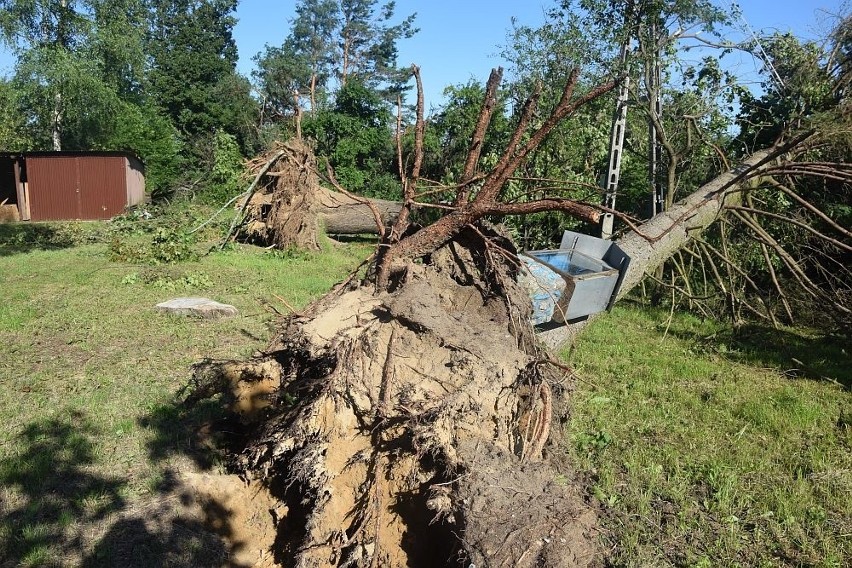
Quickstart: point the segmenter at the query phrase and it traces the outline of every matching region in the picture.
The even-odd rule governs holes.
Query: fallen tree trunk
[[[642,225],[636,230],[629,232],[616,242],[631,259],[631,261],[617,298],[622,297],[639,284],[646,274],[651,274],[675,253],[686,245],[692,237],[699,234],[716,221],[725,207],[740,204],[742,193],[737,184],[756,173],[777,153],[770,150],[765,150],[752,155],[733,168],[704,185],[686,198]]]
[[[328,234],[378,234],[379,230],[371,209],[365,202],[343,194],[322,189],[318,201],[317,216]],[[403,203],[393,201],[377,199],[366,199],[379,212],[384,226],[389,228],[400,212]]]
[[[318,187],[312,199],[314,213],[322,228],[329,234],[378,234],[379,230],[371,209],[364,201],[343,194]],[[378,199],[366,199],[380,214],[384,227],[389,227],[399,214],[402,204],[398,202]],[[272,209],[273,194],[262,194],[253,199],[249,207]],[[249,222],[247,231],[255,233],[268,230],[265,226],[271,221],[262,215],[260,219],[252,217]]]
[[[320,185],[315,156],[310,148],[299,140],[291,140],[275,149],[271,155],[277,163],[277,168],[267,172],[261,167],[258,174],[263,179],[257,192],[251,194],[245,208],[246,218],[238,235],[241,240],[265,246],[273,245],[283,249],[292,247],[309,250],[320,250],[319,233],[321,229],[330,234],[380,234],[399,217],[402,204],[398,202],[360,197],[342,191],[330,191]],[[261,158],[257,165],[269,165],[268,160]]]
[[[725,208],[739,205],[742,200],[742,192],[739,184],[760,173],[774,159],[800,144],[813,133],[805,132],[783,145],[754,153],[733,168],[710,181],[667,211],[661,213],[617,240],[619,247],[632,259],[616,299],[622,298],[641,282],[646,275],[654,272],[668,259],[716,221]],[[580,322],[540,332],[539,338],[549,349],[556,350],[572,342],[590,320]]]

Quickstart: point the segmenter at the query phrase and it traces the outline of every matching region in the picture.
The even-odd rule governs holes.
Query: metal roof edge
[[[57,157],[123,157],[137,161],[141,165],[141,169],[144,174],[147,170],[147,166],[142,158],[133,152],[120,150],[110,151],[6,151],[0,150],[0,158],[19,157],[27,158],[28,157],[44,158]]]
[[[0,156],[7,157],[11,156],[54,157],[82,157],[86,156],[105,157],[125,157],[132,158],[144,163],[142,159],[134,152],[117,150],[113,151],[4,151],[0,150]]]

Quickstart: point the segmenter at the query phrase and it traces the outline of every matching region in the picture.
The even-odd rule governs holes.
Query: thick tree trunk
[[[317,207],[317,214],[327,233],[334,234],[378,234],[378,229],[374,216],[368,205],[343,194],[321,189]],[[385,226],[388,227],[399,214],[402,206],[400,202],[376,199],[368,199],[380,214]]]
[[[670,209],[659,214],[639,228],[641,232],[631,231],[616,242],[631,257],[631,262],[622,284],[619,294],[619,299],[641,282],[645,275],[651,273],[685,245],[694,236],[701,233],[715,221],[726,206],[735,205],[741,203],[741,194],[738,184],[747,174],[753,173],[771,153],[767,150],[754,154],[737,166],[706,184],[685,199],[673,205]]]
[[[631,231],[616,241],[620,248],[631,257],[631,261],[616,299],[623,297],[642,281],[646,274],[652,273],[693,238],[714,223],[724,208],[741,204],[740,184],[748,177],[760,172],[770,160],[781,153],[783,149],[768,149],[753,154],[735,167],[702,186],[692,194],[642,225],[637,230]],[[572,342],[589,320],[545,331],[539,334],[539,339],[552,349],[558,349]]]

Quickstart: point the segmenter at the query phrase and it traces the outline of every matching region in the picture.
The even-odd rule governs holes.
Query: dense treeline
[[[183,190],[219,201],[234,191],[241,158],[255,155],[268,142],[293,135],[292,112],[310,100],[310,119],[305,121],[305,132],[340,170],[341,180],[355,189],[377,192],[365,180],[393,176],[392,113],[387,103],[403,90],[407,75],[396,67],[396,41],[414,34],[413,15],[392,26],[394,3],[379,5],[377,0],[300,1],[290,34],[281,47],[269,47],[257,56],[256,87],[236,70],[238,52],[232,34],[238,0],[1,0],[0,40],[16,57],[13,75],[0,80],[0,146],[5,150],[52,150],[127,149],[138,153],[147,164],[148,187],[157,198]]]
[[[363,195],[396,199],[401,195],[397,137],[406,155],[413,146],[410,69],[398,61],[398,44],[417,33],[416,15],[397,16],[394,3],[375,0],[298,0],[285,39],[254,56],[256,68],[250,79],[237,72],[237,47],[232,36],[237,0],[0,0],[0,38],[17,58],[12,76],[0,80],[0,146],[3,150],[86,149],[126,149],[138,153],[146,161],[148,186],[155,198],[180,194],[222,203],[239,191],[242,158],[255,155],[275,141],[299,135],[311,142],[321,160],[328,160],[342,186]],[[636,221],[651,215],[651,186],[660,186],[665,207],[724,170],[732,160],[766,146],[793,129],[817,128],[822,138],[802,158],[811,163],[848,163],[847,115],[850,45],[849,19],[838,18],[834,35],[820,46],[783,33],[734,44],[724,37],[737,17],[707,0],[661,3],[650,0],[560,0],[549,9],[543,26],[512,28],[502,54],[510,67],[479,156],[479,169],[492,167],[514,131],[529,93],[537,90],[542,115],[556,104],[571,69],[581,68],[580,90],[616,76],[627,86],[628,114],[616,208]],[[848,265],[848,250],[818,236],[852,224],[849,186],[844,176],[806,176],[788,172],[756,186],[749,199],[774,215],[761,217],[773,240],[746,237],[753,211],[742,210],[720,227],[707,245],[727,249],[747,271],[763,262],[783,273],[790,260],[771,250],[776,242],[804,264],[815,254],[840,266]],[[615,89],[565,120],[508,181],[500,198],[508,202],[552,195],[600,204],[617,93]],[[441,201],[440,187],[447,188],[447,200],[460,177],[486,87],[472,82],[446,87],[446,102],[426,119],[420,180],[432,201]],[[528,248],[551,244],[564,229],[582,225],[562,214],[546,211],[507,221],[521,245]],[[762,87],[750,91],[728,69],[724,59],[732,52],[759,53],[764,69]],[[755,287],[787,303],[772,271],[754,279]],[[791,191],[806,198],[810,206],[828,214],[829,222],[791,197]],[[830,280],[821,266],[804,275],[820,281]],[[816,231],[802,231],[788,220],[816,223]],[[696,284],[680,266],[681,289]],[[729,274],[729,289],[749,287]],[[424,222],[437,214],[435,209],[421,209]],[[657,165],[649,174],[652,153]]]
[[[252,152],[257,145],[251,128],[256,112],[248,81],[236,72],[237,50],[231,34],[237,0],[3,0],[0,4],[0,37],[17,58],[13,76],[0,82],[0,111],[6,120],[0,136],[0,146],[5,150],[60,150],[127,149],[138,153],[147,164],[148,185],[154,194],[167,194],[190,179],[184,173],[204,171],[233,144],[239,144],[244,152]]]

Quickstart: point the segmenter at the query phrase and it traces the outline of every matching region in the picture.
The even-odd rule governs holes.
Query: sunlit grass
[[[797,331],[751,327],[733,333],[727,326],[681,315],[625,306],[593,324],[569,359],[580,375],[567,434],[572,461],[585,475],[604,512],[605,537],[617,566],[746,566],[779,565],[843,566],[852,555],[852,413],[850,348],[839,340]],[[199,260],[173,265],[137,265],[108,261],[108,243],[75,245],[82,228],[63,229],[57,235],[47,226],[37,228],[37,239],[0,242],[0,346],[0,541],[0,558],[31,567],[60,562],[73,537],[138,497],[158,492],[167,481],[168,448],[191,448],[193,435],[181,426],[173,395],[188,381],[191,364],[205,357],[245,357],[268,343],[277,314],[299,308],[323,292],[370,252],[366,245],[328,246],[322,253],[271,252],[249,246],[203,255],[210,246],[198,245]],[[181,295],[201,295],[237,306],[240,317],[222,320],[198,320],[164,316],[153,311],[154,304]],[[8,227],[0,229],[0,240],[14,232]]]
[[[615,565],[753,566],[774,565],[842,566],[852,555],[852,433],[846,418],[852,410],[852,396],[842,384],[849,384],[852,361],[842,341],[791,330],[767,331],[751,328],[734,334],[724,325],[676,314],[670,323],[668,313],[626,306],[593,324],[569,358],[583,379],[573,399],[573,418],[567,432],[574,461],[591,479],[592,490],[606,512],[607,539],[615,549]],[[786,358],[805,359],[831,354],[815,378],[791,377],[781,352],[787,350]]]
[[[275,253],[254,247],[238,247],[205,255],[210,245],[199,244],[200,259],[175,265],[137,265],[109,261],[107,243],[75,245],[51,234],[50,227],[39,227],[39,240],[9,239],[0,246],[0,288],[5,296],[0,306],[0,385],[0,559],[27,566],[60,564],[78,535],[136,498],[160,489],[169,454],[158,447],[166,438],[171,445],[190,448],[192,433],[181,427],[177,413],[163,415],[161,408],[172,408],[176,392],[189,381],[192,364],[205,357],[221,358],[246,357],[269,342],[274,321],[282,314],[301,307],[330,288],[371,251],[369,245],[328,245],[322,253]],[[236,306],[241,314],[232,319],[206,320],[168,316],[154,311],[155,304],[179,296],[204,296]]]

